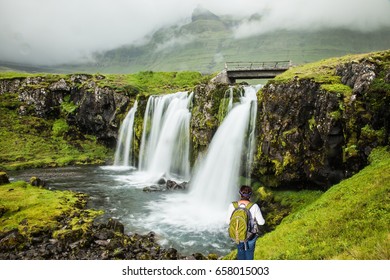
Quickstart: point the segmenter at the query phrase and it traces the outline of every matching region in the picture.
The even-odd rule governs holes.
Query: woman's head
[[[252,191],[251,187],[246,185],[242,185],[239,192],[241,199],[242,200],[250,200],[251,194],[252,196]]]

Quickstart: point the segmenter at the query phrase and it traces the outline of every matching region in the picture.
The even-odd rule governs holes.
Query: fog
[[[242,24],[233,29],[236,37],[252,36],[277,29],[300,30],[318,30],[324,28],[335,28],[339,27],[366,32],[370,32],[383,27],[390,27],[390,0],[372,0],[368,1],[352,0],[197,0],[63,0],[0,0],[0,60],[4,61],[48,65],[69,62],[81,62],[89,60],[93,52],[107,50],[126,44],[142,44],[151,33],[162,27],[182,22],[191,17],[192,11],[199,5],[218,15],[233,15],[238,18],[242,18],[257,14],[261,16],[261,20],[243,20]]]

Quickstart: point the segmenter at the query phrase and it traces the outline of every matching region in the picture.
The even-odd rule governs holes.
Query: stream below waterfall
[[[46,187],[61,190],[69,190],[86,193],[89,197],[88,207],[105,210],[105,219],[110,217],[118,219],[124,224],[126,233],[135,233],[143,234],[153,231],[157,234],[160,244],[165,247],[171,246],[178,250],[181,254],[188,255],[198,252],[203,254],[214,253],[221,255],[226,254],[235,247],[227,235],[227,225],[219,224],[206,228],[198,228],[186,225],[186,214],[180,206],[176,206],[175,203],[182,203],[181,198],[187,197],[188,191],[144,192],[142,188],[149,184],[139,183],[139,178],[143,176],[141,172],[116,169],[110,167],[82,166],[80,167],[45,168],[9,172],[12,181],[21,180],[28,181],[33,176],[39,177],[47,183]],[[176,219],[170,221],[169,217],[160,218],[161,207],[171,207],[166,211],[173,211],[183,218],[181,222]],[[198,221],[193,221],[196,225]]]
[[[238,198],[239,177],[244,175],[249,178],[254,152],[256,114],[257,110],[257,92],[260,86],[247,86],[237,93],[238,101],[233,104],[233,89],[226,93],[228,104],[225,117],[219,126],[203,156],[197,160],[195,166],[190,167],[190,128],[192,93],[184,92],[149,97],[144,117],[143,130],[138,169],[132,159],[131,142],[132,144],[134,116],[137,109],[137,102],[129,112],[121,126],[114,166],[96,167],[75,167],[22,171],[11,174],[14,178],[27,180],[36,175],[48,183],[50,187],[63,190],[68,189],[90,194],[90,207],[105,210],[106,216],[119,219],[125,226],[127,232],[135,232],[143,234],[152,231],[156,233],[161,244],[174,247],[182,254],[187,255],[199,252],[203,254],[214,253],[221,255],[228,253],[234,246],[227,235],[227,210],[230,202]],[[184,190],[153,192],[144,192],[143,188],[155,185],[161,178],[173,180],[178,183],[190,181],[188,189]]]

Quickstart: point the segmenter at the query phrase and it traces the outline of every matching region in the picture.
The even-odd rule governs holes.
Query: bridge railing
[[[225,69],[228,71],[246,71],[265,70],[285,70],[289,69],[292,65],[291,61],[267,61],[265,62],[226,62],[225,65]]]

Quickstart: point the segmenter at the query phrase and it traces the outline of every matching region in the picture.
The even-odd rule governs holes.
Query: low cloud
[[[237,37],[251,36],[278,29],[317,29],[333,27],[340,27],[369,32],[382,27],[390,27],[390,0],[357,1],[353,0],[226,0],[141,0],[0,0],[0,60],[14,62],[47,65],[62,63],[89,61],[93,53],[110,49],[124,45],[140,42],[147,36],[162,27],[166,27],[191,17],[192,12],[199,4],[218,15],[233,15],[239,18],[248,17],[253,14],[262,15],[260,20],[244,21],[234,31]],[[179,44],[188,44],[189,37],[173,38],[165,43],[160,44],[161,49]]]
[[[259,19],[251,20],[244,20],[234,31],[235,37],[239,38],[257,35],[280,29],[289,30],[304,30],[315,31],[327,28],[342,28],[354,31],[369,32],[377,30],[385,27],[390,28],[390,0],[384,0],[359,1],[353,0],[318,0],[314,1],[306,0],[277,0],[275,1],[263,1],[267,2],[259,12]]]

